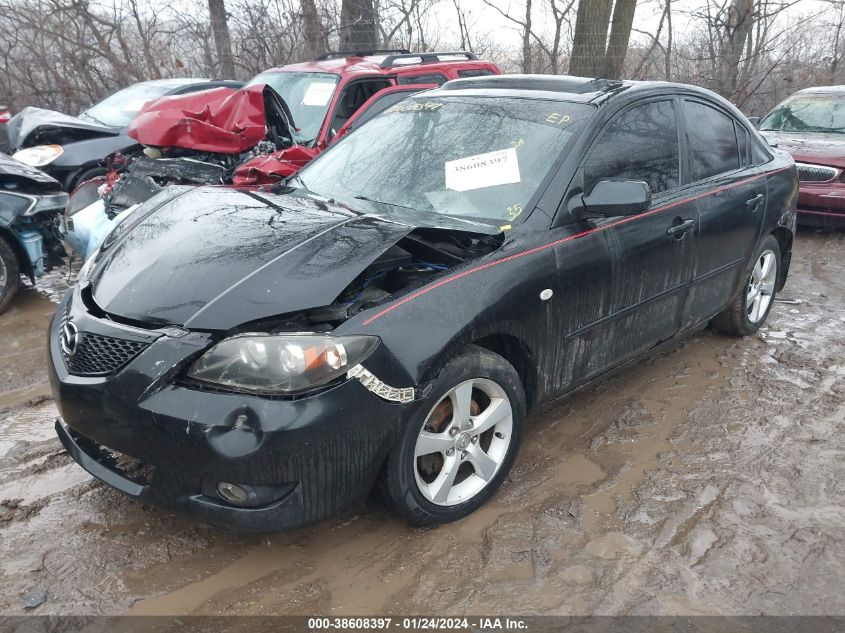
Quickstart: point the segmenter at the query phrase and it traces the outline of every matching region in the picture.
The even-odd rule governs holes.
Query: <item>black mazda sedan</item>
[[[227,525],[273,532],[311,522],[360,501],[378,484],[397,511],[416,524],[435,524],[465,517],[492,496],[514,463],[527,413],[707,323],[728,335],[752,335],[766,319],[789,270],[798,190],[795,167],[788,155],[768,147],[738,109],[708,91],[682,85],[528,76],[461,79],[401,102],[348,136],[289,181],[269,191],[171,187],[143,204],[112,232],[59,306],[49,334],[53,389],[62,415],[55,427],[66,449],[88,472],[124,493]]]

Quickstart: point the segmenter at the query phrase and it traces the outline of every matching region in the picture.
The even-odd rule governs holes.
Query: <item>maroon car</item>
[[[829,86],[801,90],[779,104],[761,121],[759,127],[762,134],[772,144],[790,153],[796,162],[799,178],[798,221],[804,224],[845,226],[845,86]]]

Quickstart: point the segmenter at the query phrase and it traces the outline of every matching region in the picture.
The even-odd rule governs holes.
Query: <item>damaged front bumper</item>
[[[402,424],[419,403],[406,401],[409,392],[400,390],[405,403],[378,396],[359,379],[350,378],[322,392],[297,398],[277,399],[244,394],[200,390],[179,380],[179,370],[211,343],[205,333],[187,333],[178,329],[142,330],[95,317],[81,306],[78,289],[74,289],[75,301],[66,296],[50,326],[50,380],[62,418],[56,422],[56,432],[71,456],[86,470],[105,483],[140,500],[186,512],[212,523],[259,531],[275,531],[292,528],[326,517],[366,498],[390,448],[397,442]],[[143,349],[115,373],[100,376],[71,374],[61,344],[64,323],[70,318],[78,332],[139,344]],[[233,502],[225,492],[233,485],[247,493],[244,503]]]

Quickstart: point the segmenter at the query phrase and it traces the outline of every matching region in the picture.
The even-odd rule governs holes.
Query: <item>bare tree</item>
[[[375,19],[373,0],[342,0],[340,20],[340,48],[344,50],[362,50],[378,48],[378,34]]]
[[[569,68],[569,74],[598,77],[618,78],[622,75],[637,4],[636,0],[581,0],[578,6],[573,45]]]
[[[234,57],[232,51],[231,39],[229,30],[227,13],[224,0],[208,0],[208,7],[210,19],[211,29],[213,33],[219,61],[221,75],[226,78],[234,78],[235,74]]]
[[[607,36],[613,5],[613,0],[582,0],[578,5],[574,39],[568,72],[573,75],[592,77],[601,75],[604,70]]]

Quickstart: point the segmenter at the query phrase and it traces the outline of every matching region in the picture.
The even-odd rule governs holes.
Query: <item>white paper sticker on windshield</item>
[[[123,107],[123,112],[137,112],[147,103],[147,99],[140,98],[128,101]]]
[[[335,89],[335,83],[311,83],[308,87],[302,101],[303,105],[314,106],[326,106],[328,103]]]
[[[516,148],[509,148],[465,158],[445,163],[445,185],[447,189],[461,192],[471,190],[499,185],[517,183],[521,182]]]

